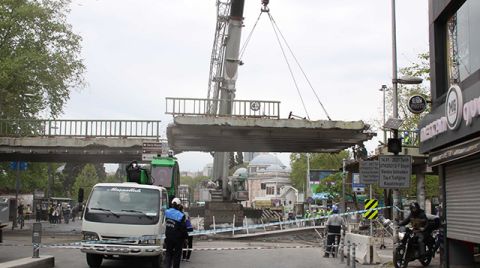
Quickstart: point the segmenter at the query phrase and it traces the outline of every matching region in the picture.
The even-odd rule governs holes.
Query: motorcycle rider
[[[420,257],[425,255],[425,241],[429,234],[428,235],[429,230],[428,225],[428,219],[423,209],[422,210],[417,202],[412,202],[409,207],[410,209],[410,213],[407,218],[400,222],[398,226],[404,226],[411,222],[413,231],[418,238],[419,251]]]

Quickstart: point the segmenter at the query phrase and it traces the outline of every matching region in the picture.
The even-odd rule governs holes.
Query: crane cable
[[[273,29],[278,42],[283,55],[287,65],[292,78],[296,89],[298,94],[300,98],[308,120],[310,120],[310,117],[308,112],[304,101],[298,86],[298,84],[296,80],[289,62],[286,55],[280,39],[274,24],[272,21],[272,27]],[[272,18],[270,13],[268,14],[269,16],[271,22],[272,20]]]
[[[300,93],[296,82],[287,59],[280,41],[277,32],[278,31],[289,51],[303,75],[310,87],[327,117],[330,121],[332,120],[329,115],[319,97],[316,91],[313,87],[311,83],[299,62],[297,58],[290,47],[284,36],[270,13],[268,13],[271,23],[280,46],[283,54],[288,66],[298,92],[303,104],[303,98],[302,98]],[[306,111],[305,104],[304,106],[304,107]],[[308,118],[308,114],[307,112],[307,116]]]
[[[239,58],[241,63],[241,60],[248,44],[258,23],[261,17],[262,13],[265,13],[262,11],[257,18],[256,22],[255,23],[246,40],[241,49]]]

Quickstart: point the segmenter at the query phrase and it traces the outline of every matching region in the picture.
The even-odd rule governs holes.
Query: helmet
[[[175,198],[172,200],[172,204],[176,205],[180,205],[181,203],[180,199],[179,198]]]
[[[420,211],[420,207],[418,203],[416,202],[412,202],[409,206],[411,213],[415,214],[419,212]]]

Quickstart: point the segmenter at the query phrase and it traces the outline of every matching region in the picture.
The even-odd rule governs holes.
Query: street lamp
[[[422,83],[422,80],[418,78],[407,77],[403,77],[398,80],[397,71],[397,60],[396,37],[396,21],[395,0],[391,0],[392,26],[392,80],[393,88],[392,86],[393,94],[393,118],[398,120],[398,83],[405,84],[418,84]],[[400,195],[398,188],[393,190],[393,199],[392,216],[394,220],[393,232],[394,234],[393,241],[395,244],[398,240],[397,225],[395,219],[398,219],[398,211],[395,209],[399,207]],[[398,129],[393,129],[393,138],[398,140]],[[398,151],[393,154],[398,155]]]

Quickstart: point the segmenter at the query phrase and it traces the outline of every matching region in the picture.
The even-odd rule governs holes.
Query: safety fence
[[[237,227],[235,226],[223,228],[216,228],[208,230],[197,230],[189,233],[190,236],[199,236],[212,235],[224,233],[232,233],[233,236],[237,232],[244,231],[249,232],[249,230],[258,229],[266,230],[268,227],[277,226],[281,229],[285,228],[285,226],[297,226],[297,229],[306,228],[312,228],[312,226],[305,226],[307,222],[314,222],[317,220],[328,219],[329,216],[318,216],[313,218],[291,220],[250,225],[246,224]],[[129,245],[130,246],[140,246],[143,241],[156,240],[160,240],[165,238],[164,234],[156,236],[126,237],[117,239],[103,240],[86,240],[68,243],[60,243],[44,244],[36,245],[42,248],[83,249],[97,245],[101,245],[112,246],[120,244],[123,246]],[[349,216],[358,214],[362,214],[368,210],[359,210],[345,213],[339,213],[340,216]],[[22,244],[0,243],[0,247],[5,246],[32,246],[32,244]],[[375,208],[378,210],[382,210],[392,208],[389,206]],[[259,249],[258,247],[249,247],[247,248],[237,248],[240,249]],[[200,248],[198,249],[191,249],[194,250],[210,250],[208,249]],[[261,249],[269,249],[272,247],[263,247]],[[131,243],[135,240],[135,244]]]

